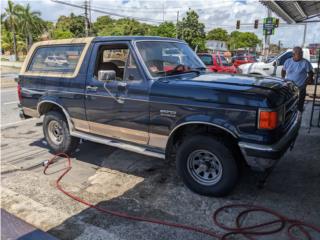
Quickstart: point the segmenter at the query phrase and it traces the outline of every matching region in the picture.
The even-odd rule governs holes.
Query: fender
[[[69,113],[67,111],[63,106],[62,102],[59,98],[51,96],[43,96],[43,97],[39,99],[39,101],[37,105],[37,111],[40,117],[42,115],[41,112],[41,107],[44,104],[48,103],[53,104],[59,107],[63,112],[67,120],[69,129],[70,129],[70,134],[74,129],[74,125],[71,120]]]
[[[188,116],[179,120],[170,132],[165,145],[165,146],[167,150],[171,142],[172,137],[175,135],[176,131],[182,127],[187,125],[198,124],[212,126],[222,130],[226,132],[232,136],[236,139],[240,138],[239,137],[239,134],[236,127],[225,119],[217,117],[213,118],[207,115],[191,115],[193,116]]]
[[[221,129],[224,130],[232,135],[233,137],[238,138],[239,134],[236,127],[229,121],[224,117],[217,115],[213,117],[214,116],[199,114],[195,114],[197,115],[192,115],[186,116],[177,121],[175,125],[172,129],[169,135],[169,136],[173,134],[179,127],[189,124],[204,124],[213,126]]]

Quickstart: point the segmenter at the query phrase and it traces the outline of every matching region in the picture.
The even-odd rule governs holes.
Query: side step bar
[[[126,143],[115,140],[108,139],[104,137],[94,136],[90,134],[80,132],[76,131],[72,131],[71,134],[72,136],[91,141],[103,144],[122,149],[145,155],[158,158],[165,159],[165,154],[153,151],[152,150],[147,148]]]

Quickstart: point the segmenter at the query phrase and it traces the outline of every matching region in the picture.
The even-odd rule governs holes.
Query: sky
[[[129,17],[146,19],[151,24],[160,24],[163,20],[176,22],[178,10],[180,20],[184,17],[186,12],[189,8],[193,9],[198,13],[200,20],[206,26],[205,30],[208,31],[213,28],[218,27],[222,27],[230,32],[235,30],[236,21],[239,20],[243,23],[251,23],[251,26],[241,26],[240,31],[255,32],[262,40],[262,26],[257,29],[253,28],[254,19],[259,19],[259,23],[262,23],[262,19],[267,16],[267,9],[260,3],[256,0],[104,0],[91,0],[91,8],[98,9],[112,13],[124,15]],[[30,3],[32,9],[41,12],[41,17],[46,20],[56,22],[60,15],[68,15],[72,12],[76,14],[83,14],[84,10],[56,3],[50,0],[12,0],[23,5]],[[285,25],[280,19],[280,27],[276,30],[275,35],[271,36],[271,42],[277,44],[280,40],[284,47],[291,47],[302,44],[304,27],[300,25]],[[307,27],[307,32],[306,43],[320,43],[320,23],[309,23]],[[84,0],[62,0],[68,3],[83,5]],[[7,6],[7,0],[1,0],[1,13]],[[96,18],[106,14],[98,13],[92,11],[93,22]]]

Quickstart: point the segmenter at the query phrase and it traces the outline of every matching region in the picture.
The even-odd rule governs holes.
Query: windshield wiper
[[[199,75],[200,75],[202,71],[206,70],[206,68],[204,67],[198,67],[194,68],[191,68],[185,71],[175,71],[171,72],[161,71],[157,72],[157,74],[164,74],[164,76],[169,76],[183,74],[187,73],[191,73],[193,72],[198,74]]]
[[[207,69],[204,67],[195,67],[197,68],[192,68],[192,70],[201,70],[199,71],[203,70],[203,71]]]

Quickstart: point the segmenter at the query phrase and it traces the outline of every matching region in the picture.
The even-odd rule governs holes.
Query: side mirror
[[[116,80],[116,72],[113,70],[99,70],[98,73],[98,80],[101,81],[106,82]]]
[[[274,68],[275,67],[279,66],[279,60],[275,60],[273,63]]]

